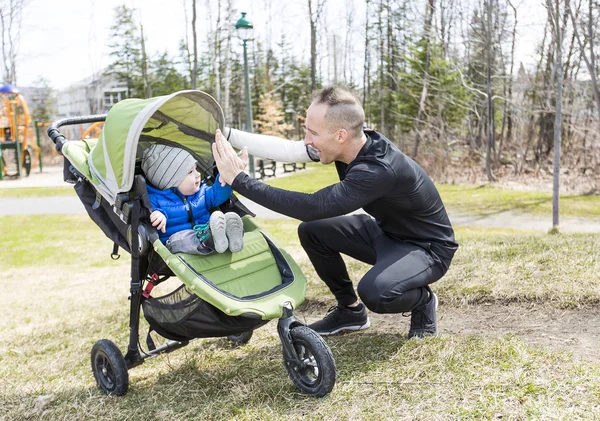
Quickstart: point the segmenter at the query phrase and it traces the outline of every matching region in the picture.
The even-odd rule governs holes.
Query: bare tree
[[[386,53],[385,48],[385,38],[383,26],[384,16],[384,0],[379,0],[378,16],[377,27],[379,42],[379,97],[380,119],[380,130],[384,130],[385,124],[385,106],[384,104],[386,88],[385,83],[385,62],[384,62]]]
[[[180,46],[180,49],[184,55],[184,59],[187,66],[187,71],[189,76],[190,84],[192,83],[193,77],[192,59],[192,55],[190,51],[189,34],[188,19],[187,0],[182,0],[183,3],[184,17],[185,37]]]
[[[431,58],[431,37],[432,19],[435,12],[435,0],[428,0],[425,15],[424,36],[426,52],[426,58],[423,79],[423,83],[415,125],[415,138],[413,146],[412,155],[413,158],[417,156],[419,146],[421,138],[420,133],[420,126],[423,116],[428,92],[429,74],[429,70]]]
[[[142,24],[140,24],[141,52],[141,61],[142,77],[144,97],[148,98],[152,97],[152,88],[149,82],[148,69],[148,64],[146,51],[145,44],[144,33]]]
[[[363,97],[362,101],[365,108],[365,112],[367,120],[369,115],[369,106],[368,106],[370,98],[370,68],[369,39],[370,41],[369,32],[369,24],[370,0],[366,0],[365,28],[365,48],[363,76]]]
[[[196,27],[197,14],[196,9],[196,0],[192,0],[192,29],[193,51],[193,60],[191,79],[191,89],[197,89],[198,60],[197,32]]]
[[[225,32],[225,40],[224,63],[225,68],[224,71],[224,89],[223,106],[226,122],[231,125],[232,117],[232,112],[230,102],[230,92],[232,80],[232,72],[230,56],[232,45],[232,26],[228,26]],[[227,0],[227,6],[226,22],[232,22],[234,13],[233,2],[232,0]]]
[[[26,6],[27,0],[10,0],[0,3],[0,24],[2,31],[2,56],[4,65],[3,72],[3,78],[5,83],[13,84],[17,84],[17,72],[16,65],[18,53],[23,11]]]
[[[570,4],[567,7],[567,11],[570,15],[573,26],[573,30],[579,46],[590,77],[594,96],[596,103],[596,108],[600,119],[600,92],[598,87],[597,74],[597,67],[594,48],[594,39],[593,4],[593,0],[588,0],[589,10],[587,22],[577,22],[577,17],[571,9]],[[583,34],[579,34],[578,25],[581,25],[585,30]],[[589,58],[585,50],[587,44],[589,51]]]
[[[350,0],[346,2],[346,16],[347,27],[344,45],[343,72],[343,79],[348,82],[351,87],[354,82],[353,78],[354,68],[354,60],[352,34],[353,36],[354,0]]]
[[[512,8],[514,19],[513,23],[511,44],[510,63],[510,67],[508,75],[508,80],[505,94],[506,98],[504,102],[504,112],[502,134],[496,157],[497,162],[501,161],[505,139],[510,144],[512,140],[513,130],[513,107],[512,103],[513,99],[514,64],[515,58],[515,51],[517,27],[518,19],[517,10],[510,0],[507,0],[508,5]],[[507,126],[506,136],[504,136],[504,127],[505,121]]]
[[[308,0],[308,7],[310,26],[310,48],[311,54],[310,58],[311,80],[311,91],[315,91],[317,84],[316,82],[317,78],[317,71],[316,67],[317,63],[317,39],[318,25],[326,0],[316,0],[316,5],[313,4],[313,0]]]
[[[553,198],[552,202],[553,226],[554,230],[558,229],[559,221],[560,160],[561,142],[562,104],[563,82],[562,43],[564,28],[561,28],[561,21],[560,0],[546,0],[546,5],[548,12],[548,17],[551,24],[553,37],[555,44],[555,60],[554,64],[555,68],[556,94],[554,129],[554,151],[553,174]],[[568,7],[568,0],[565,0],[566,7]]]
[[[487,60],[486,69],[487,106],[487,126],[486,161],[486,173],[489,181],[495,181],[491,166],[492,164],[492,156],[495,144],[495,132],[494,109],[493,81],[492,78],[493,56],[494,55],[492,37],[493,30],[492,25],[492,9],[493,11],[491,0],[486,0],[487,18],[487,31],[486,46],[487,52],[486,56]]]
[[[221,78],[220,74],[221,52],[220,28],[221,24],[221,0],[217,0],[217,14],[216,25],[214,33],[213,44],[213,58],[212,62],[213,66],[213,73],[215,81],[215,98],[219,104],[221,101]]]

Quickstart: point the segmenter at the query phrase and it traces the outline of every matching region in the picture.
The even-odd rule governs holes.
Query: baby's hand
[[[165,215],[159,211],[155,210],[150,215],[150,220],[153,226],[164,233],[165,233],[166,229],[166,225],[167,219]]]

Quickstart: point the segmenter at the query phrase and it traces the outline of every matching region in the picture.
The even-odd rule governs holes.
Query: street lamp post
[[[246,131],[253,133],[252,124],[252,107],[250,99],[249,76],[247,53],[247,43],[251,38],[253,27],[252,23],[246,19],[246,12],[242,12],[242,16],[236,23],[235,27],[238,34],[243,43],[244,76],[245,82],[246,119]],[[254,158],[251,154],[249,157],[249,171],[251,179],[255,177],[255,171]]]

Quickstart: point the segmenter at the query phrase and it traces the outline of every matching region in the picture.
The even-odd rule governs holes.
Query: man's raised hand
[[[231,185],[233,181],[239,173],[243,172],[248,164],[248,152],[246,147],[243,148],[241,157],[237,154],[229,142],[225,139],[220,130],[217,130],[215,137],[215,141],[212,146],[213,154],[220,174],[219,179],[222,185],[228,184]]]

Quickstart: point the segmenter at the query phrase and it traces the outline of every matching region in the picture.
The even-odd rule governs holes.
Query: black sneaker
[[[427,288],[430,297],[427,303],[421,305],[414,308],[411,313],[411,323],[408,338],[410,339],[414,337],[419,338],[437,335],[437,325],[436,312],[438,305],[438,298],[428,286]]]
[[[333,335],[345,331],[356,331],[366,329],[370,327],[370,323],[365,306],[361,303],[358,310],[353,310],[347,307],[341,306],[335,306],[330,308],[327,315],[323,319],[309,325],[309,327],[322,336]]]

